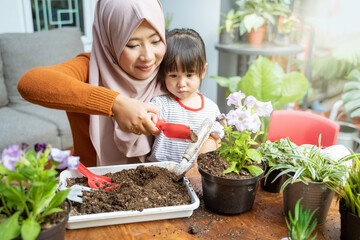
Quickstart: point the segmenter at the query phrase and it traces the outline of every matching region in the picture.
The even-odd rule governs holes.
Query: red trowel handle
[[[162,119],[158,119],[158,123],[157,121],[156,126],[159,130],[163,131],[164,135],[169,138],[174,140],[178,140],[195,142],[197,141],[197,137],[195,133],[186,125],[182,124],[171,123],[167,121]]]

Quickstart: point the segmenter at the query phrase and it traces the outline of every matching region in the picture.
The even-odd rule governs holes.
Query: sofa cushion
[[[41,66],[47,66],[57,64],[73,58],[79,53],[83,52],[83,47],[81,39],[81,34],[79,28],[69,27],[42,32],[26,33],[10,33],[0,34],[0,49],[3,62],[3,69],[6,86],[10,104],[17,103],[24,101],[17,90],[17,83],[20,77],[27,71],[33,68]]]
[[[54,147],[61,148],[60,138],[58,137],[58,133],[56,125],[50,122],[40,119],[36,117],[19,112],[11,108],[7,107],[2,107],[0,110],[0,153],[5,148],[12,144],[21,144],[23,141],[32,146],[38,142],[43,142],[51,144]]]
[[[6,106],[8,103],[8,97],[6,87],[4,82],[3,71],[3,65],[2,60],[0,55],[0,107]]]
[[[20,112],[31,115],[38,118],[49,122],[55,125],[61,140],[61,148],[64,149],[73,146],[73,142],[72,137],[71,130],[66,113],[65,111],[53,109],[46,108],[39,105],[35,105],[30,103],[25,103],[21,104],[17,104],[11,107]]]

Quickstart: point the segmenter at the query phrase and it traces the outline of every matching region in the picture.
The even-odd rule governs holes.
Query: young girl
[[[185,124],[196,132],[205,118],[213,119],[214,123],[209,139],[203,145],[200,152],[212,151],[216,149],[217,143],[223,134],[222,126],[214,120],[220,113],[217,105],[212,101],[201,94],[198,89],[202,80],[206,74],[207,66],[205,48],[203,41],[199,34],[192,29],[175,29],[167,33],[166,39],[167,49],[163,61],[160,66],[159,77],[169,92],[169,94],[152,98],[151,103],[160,108],[160,118],[173,123]],[[155,137],[155,141],[152,148],[152,152],[148,159],[150,161],[169,161],[180,162],[187,146],[190,143],[168,139],[162,132],[160,135]],[[197,155],[190,160],[193,162]]]

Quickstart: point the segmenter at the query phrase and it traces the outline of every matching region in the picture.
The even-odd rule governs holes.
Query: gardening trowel
[[[177,176],[177,180],[180,180],[189,169],[191,168],[192,164],[189,162],[192,158],[198,151],[199,149],[205,141],[213,125],[213,121],[212,121],[208,118],[204,120],[196,134],[197,134],[197,141],[193,143],[190,143],[186,149],[182,158],[182,160],[179,164],[174,162],[167,165],[167,169],[171,172],[172,172]]]
[[[197,141],[198,139],[197,135],[186,125],[182,124],[171,123],[165,120],[161,119],[159,119],[156,124],[156,127],[163,132],[164,135],[168,138],[174,140],[179,140],[191,142],[193,143]]]
[[[83,201],[82,197],[83,193],[83,191],[93,191],[94,189],[92,188],[80,185],[74,185],[69,188],[71,189],[67,197],[69,200],[82,203]]]

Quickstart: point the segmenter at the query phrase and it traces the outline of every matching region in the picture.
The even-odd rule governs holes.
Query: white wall
[[[31,13],[31,7],[30,0],[0,0],[0,33],[19,32],[33,32],[32,18]]]
[[[200,91],[206,96],[216,102],[217,98],[217,85],[215,80],[208,77],[212,75],[217,75],[218,63],[218,52],[215,48],[215,45],[218,41],[217,29],[220,21],[220,6],[221,0],[159,0],[162,4],[165,16],[167,12],[173,14],[173,20],[170,26],[170,29],[175,28],[192,28],[198,32],[203,39],[206,46],[206,51],[209,68],[208,66],[207,76],[203,81]]]

